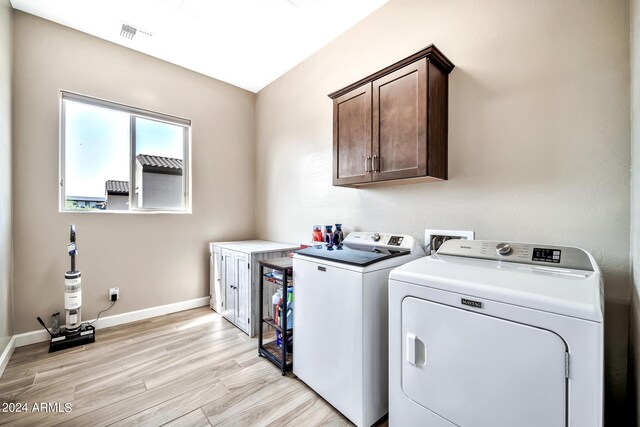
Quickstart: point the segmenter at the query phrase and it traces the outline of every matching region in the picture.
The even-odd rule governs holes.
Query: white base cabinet
[[[263,303],[263,312],[268,312],[271,305],[271,296],[274,292],[265,283],[265,296],[263,301],[259,302],[259,291],[260,281],[258,260],[285,257],[290,253],[299,248],[299,246],[274,242],[255,240],[247,241],[223,242],[210,242],[210,307],[246,333],[252,337],[258,334],[259,323],[258,314],[259,303]]]

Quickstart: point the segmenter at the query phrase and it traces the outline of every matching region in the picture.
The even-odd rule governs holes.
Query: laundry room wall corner
[[[630,6],[631,32],[631,140],[632,185],[631,206],[631,257],[632,279],[630,306],[630,320],[628,378],[628,397],[631,419],[635,421],[635,425],[640,425],[639,401],[640,377],[640,230],[640,0],[631,0]]]
[[[13,16],[9,0],[0,0],[0,376],[2,372],[3,361],[2,353],[8,348],[13,332],[13,318],[12,272],[13,262],[12,229],[13,221],[12,212],[13,208],[12,185],[12,115],[11,86],[13,61],[12,46],[12,28]]]

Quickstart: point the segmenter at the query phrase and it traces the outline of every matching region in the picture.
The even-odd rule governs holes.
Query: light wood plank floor
[[[193,426],[226,425],[286,426],[351,425],[349,421],[290,372],[284,377],[273,364],[257,356],[257,340],[250,338],[209,308],[200,308],[97,331],[96,343],[51,354],[47,353],[48,344],[43,343],[16,349],[0,381],[0,412],[7,403],[27,403],[29,411],[25,413],[0,413],[0,425],[49,426],[55,425],[76,426],[161,426]],[[33,412],[33,403],[60,402],[59,412]],[[65,412],[64,403],[71,404],[71,411]],[[378,426],[387,425],[383,419]]]

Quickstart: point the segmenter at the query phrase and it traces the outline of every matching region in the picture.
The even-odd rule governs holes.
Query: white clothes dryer
[[[600,427],[603,422],[603,302],[601,273],[593,257],[581,249],[549,245],[459,240],[446,241],[434,256],[419,259],[392,270],[389,282],[389,421],[391,426],[478,426],[482,427],[543,426]]]

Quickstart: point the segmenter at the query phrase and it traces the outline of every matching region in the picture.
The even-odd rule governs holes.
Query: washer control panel
[[[401,245],[404,238],[403,236],[391,236],[387,244],[393,246],[399,246]]]
[[[535,265],[542,265],[589,271],[594,271],[593,266],[586,252],[578,248],[536,244],[498,242],[492,241],[450,239],[439,248],[437,255],[447,255],[517,263]]]
[[[396,234],[372,232],[351,232],[346,237],[343,243],[346,244],[354,244],[379,247],[387,247],[395,249],[411,250],[414,248],[415,242],[412,236]]]

